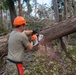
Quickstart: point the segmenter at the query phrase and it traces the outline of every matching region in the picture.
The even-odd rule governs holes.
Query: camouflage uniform
[[[6,75],[18,75],[18,70],[16,66],[16,64],[9,62],[8,62],[6,66]]]

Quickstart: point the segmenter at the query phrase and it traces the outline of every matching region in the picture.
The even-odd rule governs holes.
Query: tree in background
[[[74,11],[75,12],[73,12],[75,17],[76,13],[76,0],[73,0],[72,2],[73,6],[72,4]]]
[[[21,17],[22,13],[22,9],[21,0],[18,0],[18,2],[19,14]]]
[[[37,12],[40,19],[51,19],[52,15],[51,17],[52,10],[51,7],[48,7],[47,4],[41,4],[43,5],[39,4],[38,3],[38,8]]]
[[[37,3],[38,5],[37,0],[33,0],[33,4],[34,2],[33,6],[35,6],[34,13],[35,11],[35,17],[37,17]]]
[[[59,22],[59,13],[57,0],[52,0],[54,13],[55,13],[54,16],[55,14],[55,18],[56,22]]]
[[[2,28],[2,30],[7,30],[8,28],[6,24],[7,23],[7,19],[8,19],[8,14],[7,14],[8,13],[8,6],[7,3],[6,3],[1,0],[0,0],[0,28]],[[1,30],[1,29],[0,29]]]
[[[8,7],[9,7],[10,15],[12,26],[13,27],[14,27],[13,22],[14,18],[17,16],[14,4],[14,1],[12,0],[3,0],[3,2],[7,3]]]
[[[30,2],[32,0],[24,0],[25,3],[26,1],[27,10],[27,14],[29,17],[32,11],[32,8]]]
[[[64,19],[67,19],[67,0],[64,0]]]
[[[2,16],[2,10],[4,9],[3,2],[0,0],[0,23],[2,24],[3,17]]]

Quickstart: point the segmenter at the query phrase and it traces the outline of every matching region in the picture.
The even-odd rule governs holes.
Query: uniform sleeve
[[[22,41],[24,46],[27,47],[30,43],[28,37],[25,35],[23,35]]]

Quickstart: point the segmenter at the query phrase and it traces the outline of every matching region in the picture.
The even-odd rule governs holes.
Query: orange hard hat
[[[14,26],[26,25],[26,20],[21,16],[17,16],[14,20],[13,25],[14,23]]]
[[[31,40],[36,40],[37,38],[37,34],[35,34],[31,36]]]

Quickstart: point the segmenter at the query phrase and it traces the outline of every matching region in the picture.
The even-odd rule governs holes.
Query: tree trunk
[[[64,0],[64,19],[67,19],[67,0]]]
[[[0,11],[0,23],[2,24],[3,19],[2,14],[2,8]]]
[[[76,14],[76,0],[72,0],[72,1],[73,13],[74,17]]]
[[[60,39],[61,47],[63,51],[64,51],[66,56],[71,60],[73,64],[76,64],[76,62],[69,54],[66,48],[66,46],[61,37]]]
[[[59,12],[57,0],[52,0],[53,5],[54,9],[55,16],[56,22],[59,22]]]
[[[37,7],[37,0],[35,0],[35,18],[37,13],[37,11],[36,13]]]
[[[14,3],[14,1],[12,0],[7,0],[9,8],[10,14],[11,19],[12,27],[14,27],[13,23],[14,19],[17,15],[16,14]]]
[[[46,25],[47,26],[43,28],[41,32],[45,37],[47,41],[49,41],[62,37],[70,34],[76,32],[76,17],[73,17],[73,18],[62,21],[53,25],[48,26]]]
[[[18,4],[19,10],[19,15],[22,16],[22,9],[21,2],[20,1],[22,0],[18,0]]]

